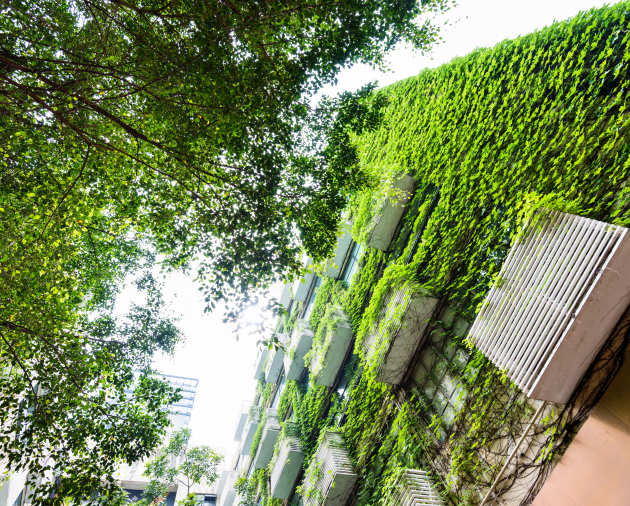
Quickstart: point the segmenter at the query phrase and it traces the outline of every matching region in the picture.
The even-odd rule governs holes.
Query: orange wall
[[[610,387],[577,434],[533,503],[534,506],[630,506],[630,357],[628,353],[625,363]]]

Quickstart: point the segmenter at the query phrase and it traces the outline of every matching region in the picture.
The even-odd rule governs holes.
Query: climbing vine
[[[619,368],[630,338],[627,316],[604,347],[567,405],[544,404],[539,420],[531,419],[541,404],[526,398],[507,378],[465,340],[467,329],[492,283],[500,282],[497,276],[509,247],[524,225],[540,209],[557,209],[626,226],[630,225],[630,123],[628,116],[630,81],[630,2],[617,5],[587,12],[524,37],[481,50],[378,91],[387,102],[381,126],[356,138],[361,166],[379,185],[352,198],[353,237],[365,245],[376,216],[397,177],[412,174],[418,185],[387,253],[366,248],[350,287],[326,278],[320,288],[309,319],[317,340],[323,341],[333,306],[343,307],[355,333],[355,353],[361,357],[343,397],[308,380],[304,383],[289,382],[279,401],[281,419],[292,414],[306,455],[305,470],[324,429],[337,425],[360,478],[354,505],[380,505],[403,467],[424,468],[447,504],[476,505],[493,485],[492,500],[499,501],[522,479],[528,483],[518,500],[528,505]],[[411,374],[400,387],[377,382],[377,364],[367,363],[361,349],[382,320],[391,292],[407,282],[441,299]],[[524,445],[523,456],[498,475],[512,446],[527,429],[531,432]]]

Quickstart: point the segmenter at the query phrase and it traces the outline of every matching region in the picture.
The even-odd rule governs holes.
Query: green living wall
[[[325,389],[292,384],[283,393],[282,413],[293,413],[309,457],[324,427],[334,426],[341,430],[360,478],[356,505],[380,505],[399,467],[425,467],[436,486],[449,504],[477,504],[497,473],[502,461],[482,458],[496,434],[505,440],[519,436],[533,409],[512,384],[481,355],[468,347],[459,323],[472,320],[524,219],[542,205],[626,226],[630,225],[630,120],[628,95],[630,88],[630,2],[591,11],[523,37],[486,48],[378,91],[388,99],[382,122],[376,130],[356,139],[362,167],[375,181],[374,188],[354,197],[351,206],[355,237],[364,243],[372,218],[395,178],[402,174],[414,175],[418,186],[388,253],[368,249],[348,290],[322,285],[312,322],[316,332],[326,303],[332,298],[343,305],[356,333],[358,364],[353,373],[348,395],[341,398]],[[440,298],[451,314],[430,340],[436,359],[429,373],[455,382],[457,412],[448,419],[424,383],[410,383],[398,388],[376,382],[375,370],[362,353],[361,343],[378,320],[389,289],[410,279]],[[563,451],[579,423],[566,406],[548,414],[540,427],[544,443],[528,465],[538,473],[522,496],[523,505],[532,499],[554,461]]]

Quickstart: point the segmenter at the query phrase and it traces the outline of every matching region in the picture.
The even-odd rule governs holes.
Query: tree
[[[167,494],[169,488],[174,485],[186,487],[187,499],[180,501],[180,505],[196,504],[196,498],[191,492],[191,486],[199,484],[211,485],[218,478],[217,467],[223,458],[207,446],[199,446],[188,448],[191,431],[186,427],[175,432],[166,446],[160,450],[154,458],[146,464],[145,475],[152,479],[145,490],[141,504],[160,504],[162,500]]]
[[[1,46],[0,57],[1,107],[5,115],[6,144],[11,146],[26,129],[38,152],[49,153],[49,140],[55,139],[52,149],[73,157],[72,165],[99,159],[77,175],[76,188],[95,187],[100,208],[106,200],[109,213],[121,214],[155,243],[171,264],[179,266],[195,258],[202,263],[197,276],[207,289],[209,306],[228,295],[245,294],[257,284],[265,284],[299,266],[302,245],[317,260],[331,251],[339,215],[348,194],[365,183],[356,165],[330,167],[326,156],[314,156],[304,148],[304,126],[314,119],[309,106],[310,96],[333,80],[340,69],[354,62],[380,62],[385,52],[403,39],[424,50],[437,38],[437,28],[427,20],[418,25],[413,21],[422,13],[444,8],[448,0],[348,0],[328,1],[276,0],[235,4],[230,1],[173,0],[65,0],[10,0],[0,21]],[[26,153],[11,147],[5,162],[8,170],[23,170]],[[38,156],[38,170],[52,170],[57,158]]]
[[[343,67],[357,61],[376,62],[400,39],[425,49],[436,38],[436,29],[429,21],[418,26],[412,21],[421,13],[445,7],[444,0],[368,0],[243,2],[187,0],[7,0],[0,8],[0,357],[0,451],[11,469],[51,477],[35,487],[34,504],[50,504],[68,497],[78,501],[96,490],[93,503],[115,504],[121,493],[111,475],[117,463],[146,457],[158,443],[167,421],[163,408],[177,395],[148,372],[152,353],[172,350],[180,335],[163,308],[159,285],[152,276],[156,262],[167,268],[198,266],[196,274],[211,309],[221,298],[243,302],[254,289],[297,270],[303,249],[318,260],[332,248],[338,218],[349,194],[365,183],[351,140],[354,133],[373,126],[379,116],[379,102],[369,97],[369,88],[311,108],[309,99]],[[112,311],[122,281],[132,276],[146,297],[122,319]]]

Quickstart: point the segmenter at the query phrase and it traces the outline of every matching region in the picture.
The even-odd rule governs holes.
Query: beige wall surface
[[[584,424],[555,468],[534,502],[533,506],[630,506],[630,353],[627,353],[625,363],[610,387]]]

